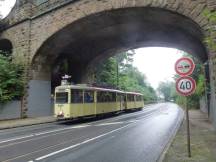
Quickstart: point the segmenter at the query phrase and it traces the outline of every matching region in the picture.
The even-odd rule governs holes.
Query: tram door
[[[126,105],[125,101],[125,97],[122,93],[120,96],[120,110],[124,110]]]

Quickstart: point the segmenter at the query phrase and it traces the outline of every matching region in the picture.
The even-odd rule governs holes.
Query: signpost
[[[188,156],[191,157],[190,139],[190,133],[189,120],[189,116],[187,103],[187,99],[186,97],[189,96],[194,93],[196,88],[196,84],[195,80],[191,77],[187,76],[190,75],[193,73],[195,66],[195,65],[192,59],[187,57],[183,57],[176,61],[175,66],[175,70],[177,74],[181,76],[181,77],[177,79],[176,84],[176,90],[180,95],[185,96],[186,101],[185,100],[186,113],[187,131],[187,136],[188,152]]]

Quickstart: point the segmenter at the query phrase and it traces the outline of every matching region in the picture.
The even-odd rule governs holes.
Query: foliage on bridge
[[[216,11],[212,12],[214,11],[205,10],[203,13],[208,19],[210,23],[210,27],[208,29],[209,35],[206,37],[205,42],[208,44],[209,48],[215,52],[216,52]]]
[[[14,99],[20,99],[23,95],[23,78],[23,66],[15,63],[13,62],[12,61],[11,57],[7,56],[1,52],[0,55],[0,103],[4,103],[10,101]]]

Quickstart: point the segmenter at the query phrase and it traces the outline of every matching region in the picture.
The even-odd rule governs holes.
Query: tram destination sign
[[[195,65],[192,59],[188,57],[183,57],[176,61],[175,66],[175,70],[178,75],[183,76],[187,76],[192,74],[194,70],[195,66]]]
[[[181,77],[177,79],[176,84],[176,90],[180,95],[184,96],[188,96],[194,93],[196,88],[196,83],[194,79],[188,76],[183,76],[185,77]]]

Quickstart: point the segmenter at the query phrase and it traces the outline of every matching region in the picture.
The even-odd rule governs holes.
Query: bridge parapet
[[[20,23],[25,20],[30,19],[32,14],[32,5],[34,5],[30,3],[26,3],[21,6],[20,6],[16,4],[14,8],[13,8],[11,12],[6,18],[1,21],[1,24],[4,24],[5,27],[10,26],[15,24]]]
[[[46,0],[41,3],[35,3],[33,8],[32,9],[32,17],[34,17],[45,13],[51,11],[60,7],[66,5],[70,3],[72,3],[76,1],[79,1],[77,0]]]
[[[38,2],[37,0],[29,2],[28,0],[21,0],[17,2],[15,6],[7,17],[1,21],[1,24],[4,24],[4,28],[21,22],[28,19],[31,19],[38,16],[61,7],[70,3],[72,3],[79,0],[45,0]],[[1,27],[0,29],[1,31]]]
[[[216,9],[216,1],[214,0],[207,0],[207,4],[209,9],[214,10]]]

